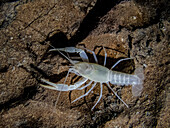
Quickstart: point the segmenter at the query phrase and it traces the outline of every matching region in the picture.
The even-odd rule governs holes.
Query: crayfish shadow
[[[67,73],[67,71],[64,71],[58,74],[55,74],[48,76],[49,81],[54,82],[52,83],[57,83],[58,82],[65,77],[66,77]]]
[[[72,101],[71,94],[73,91],[70,91],[69,94],[70,108],[71,109],[75,108],[78,109],[83,112],[83,111],[86,112],[88,111],[91,112],[91,108],[94,106],[95,102],[95,101],[98,97],[100,95],[94,94],[93,93],[90,97],[90,101],[89,98],[86,98],[90,96],[83,97],[83,98],[79,100],[74,103],[71,103],[74,99]],[[97,108],[96,106],[93,111],[99,110],[98,106]],[[87,92],[87,88],[86,87],[84,94]],[[79,91],[81,90],[77,90],[75,91]]]

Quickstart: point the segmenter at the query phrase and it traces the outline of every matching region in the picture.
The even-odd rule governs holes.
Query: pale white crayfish
[[[66,47],[64,48],[56,48],[49,50],[52,51],[57,51],[70,61],[70,62],[73,66],[70,67],[68,71],[65,81],[66,81],[67,77],[68,77],[69,73],[73,73],[79,76],[83,76],[83,79],[77,82],[73,85],[69,85],[69,87],[64,81],[64,84],[56,84],[48,81],[44,79],[40,79],[44,82],[48,84],[49,85],[40,85],[44,87],[55,90],[62,91],[80,90],[84,89],[92,84],[91,88],[83,95],[72,101],[72,103],[88,95],[96,85],[98,83],[100,83],[100,94],[99,98],[95,104],[92,108],[92,111],[98,103],[102,97],[103,85],[104,82],[112,92],[128,107],[129,107],[117,94],[111,87],[110,84],[121,85],[132,85],[132,92],[133,96],[140,96],[143,88],[143,81],[144,79],[143,68],[140,67],[136,68],[134,75],[115,71],[111,70],[119,63],[125,60],[128,60],[133,58],[129,58],[121,59],[118,61],[109,69],[105,67],[106,63],[107,54],[105,48],[103,47],[105,53],[104,66],[97,64],[98,62],[97,58],[94,52],[88,49],[84,48],[87,51],[92,53],[96,62],[97,63],[89,63],[89,59],[88,59],[87,55],[83,49],[79,49],[74,47]],[[72,60],[66,56],[61,52],[59,51],[63,51],[69,53],[79,53],[80,56],[84,62],[81,62]],[[82,85],[86,83],[89,79],[90,81],[90,82],[83,86]]]

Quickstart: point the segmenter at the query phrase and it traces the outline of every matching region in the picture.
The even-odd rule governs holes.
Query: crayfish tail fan
[[[144,78],[143,68],[142,67],[138,67],[135,71],[135,76],[136,76],[138,80],[137,84],[132,85],[132,92],[133,96],[140,96],[142,92],[143,88],[143,84]]]

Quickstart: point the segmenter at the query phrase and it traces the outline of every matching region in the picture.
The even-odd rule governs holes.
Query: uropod
[[[132,92],[133,96],[140,96],[143,88],[143,81],[144,79],[143,68],[141,67],[136,68],[134,74],[132,74],[134,75],[111,70],[116,66],[116,65],[123,61],[128,60],[133,58],[127,58],[118,60],[109,70],[106,66],[105,68],[106,63],[107,55],[105,48],[103,46],[103,49],[105,53],[104,64],[99,66],[98,61],[95,52],[85,48],[84,49],[93,54],[96,63],[90,63],[88,57],[86,53],[83,49],[79,49],[74,47],[66,47],[64,48],[56,48],[49,50],[52,51],[57,51],[65,57],[73,65],[69,69],[66,77],[65,80],[66,81],[69,74],[69,73],[73,73],[77,75],[82,77],[83,79],[77,82],[72,85],[68,85],[64,83],[62,84],[56,84],[48,81],[44,79],[41,79],[41,81],[49,85],[40,85],[42,86],[53,90],[64,91],[81,90],[86,88],[91,85],[91,88],[83,95],[82,95],[73,101],[72,102],[72,103],[88,95],[93,89],[96,85],[98,82],[100,85],[100,95],[97,101],[93,107],[92,106],[92,111],[98,103],[102,97],[103,86],[104,82],[108,87],[117,97],[120,100],[127,106],[125,107],[129,107],[117,94],[111,87],[110,84],[118,85],[121,86],[126,85],[124,86],[132,85]],[[83,61],[83,62],[71,60],[71,59],[62,53],[62,51],[69,53],[79,53],[80,56]],[[90,81],[87,83],[88,79]]]

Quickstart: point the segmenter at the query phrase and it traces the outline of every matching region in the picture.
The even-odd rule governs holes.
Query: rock
[[[105,127],[109,128],[116,127],[170,127],[168,118],[169,106],[168,98],[169,80],[169,51],[168,47],[169,39],[169,24],[166,5],[166,0],[148,2],[139,0],[127,1],[116,1],[108,0],[107,2],[103,0],[98,1],[94,0],[74,0],[70,1],[66,0],[47,1],[41,0],[39,1],[20,1],[8,2],[1,4],[2,10],[0,10],[2,17],[0,21],[0,33],[1,37],[0,52],[0,113],[0,127],[93,127]],[[144,67],[145,78],[143,91],[141,97],[133,97],[131,90],[131,86],[120,86],[112,85],[113,88],[130,107],[128,108],[116,98],[106,86],[104,86],[102,99],[93,111],[90,110],[98,99],[100,90],[97,85],[95,89],[87,96],[71,104],[72,101],[87,92],[90,87],[81,91],[75,90],[71,92],[60,92],[40,87],[41,82],[39,78],[44,78],[55,83],[63,83],[67,74],[69,62],[57,52],[48,52],[53,47],[67,47],[74,46],[80,48],[85,47],[96,52],[99,64],[103,65],[104,59],[104,52],[102,48],[105,47],[107,54],[107,62],[106,66],[109,68],[121,58],[134,57],[134,60],[126,61],[122,62],[114,68],[114,70],[132,74],[137,66]],[[81,79],[73,74],[70,74],[66,82],[71,84]],[[91,62],[95,62],[92,54],[88,52],[87,54]],[[78,56],[75,54],[69,54],[70,58]],[[13,7],[10,9],[6,7]]]

